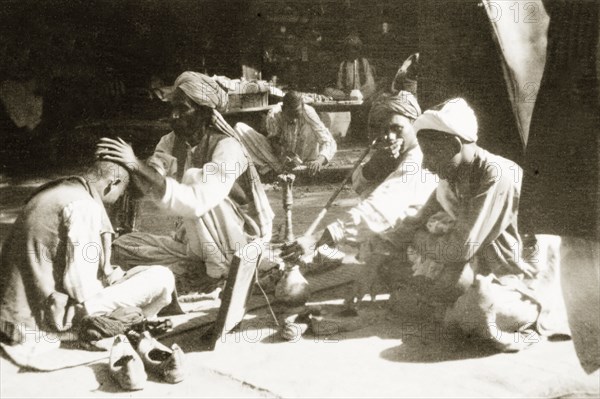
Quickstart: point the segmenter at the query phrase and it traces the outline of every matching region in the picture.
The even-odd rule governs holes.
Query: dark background
[[[43,129],[51,135],[62,134],[80,123],[118,117],[134,119],[157,119],[166,115],[168,107],[145,100],[138,89],[148,88],[152,81],[168,85],[185,69],[237,78],[241,77],[243,63],[262,71],[262,79],[269,80],[275,74],[282,85],[316,93],[334,84],[342,52],[343,39],[350,33],[358,33],[364,42],[363,52],[374,66],[379,87],[387,87],[399,65],[412,53],[420,51],[422,56],[419,99],[424,108],[458,95],[465,97],[479,112],[483,144],[511,158],[519,159],[521,148],[505,88],[498,55],[484,9],[475,1],[360,0],[346,1],[321,0],[285,1],[262,0],[246,1],[146,1],[140,0],[118,1],[26,1],[2,0],[0,29],[0,74],[4,79],[23,80],[34,78],[45,102]],[[384,22],[389,23],[389,33],[384,35],[381,28]]]
[[[525,168],[527,178],[523,188],[524,218],[548,227],[543,231],[556,232],[568,224],[573,233],[590,232],[598,220],[598,143],[599,121],[597,61],[598,43],[598,2],[591,0],[554,0],[544,2],[551,19],[548,36],[548,60],[532,121],[527,152],[523,150],[506,89],[499,56],[484,9],[477,0],[317,0],[277,1],[271,0],[225,1],[139,0],[117,1],[82,0],[36,1],[0,0],[0,80],[35,80],[38,93],[44,97],[43,121],[33,132],[16,128],[0,107],[1,161],[3,173],[41,170],[87,157],[84,149],[100,134],[119,133],[155,142],[169,127],[158,121],[168,115],[169,105],[145,95],[150,85],[170,85],[181,71],[191,70],[237,78],[242,76],[242,63],[260,70],[265,81],[276,75],[282,85],[316,93],[334,83],[344,38],[350,33],[359,33],[364,43],[363,51],[375,67],[379,87],[386,87],[401,61],[417,50],[421,55],[418,98],[424,109],[456,95],[464,97],[477,111],[481,146],[517,162]],[[390,34],[382,34],[382,23],[389,22]]]

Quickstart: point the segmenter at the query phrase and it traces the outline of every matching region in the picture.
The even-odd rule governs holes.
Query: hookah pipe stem
[[[291,185],[288,180],[286,183],[285,195],[286,201],[284,208],[286,212],[286,224],[285,235],[287,242],[293,241],[294,237],[293,232],[292,215],[293,195]]]
[[[293,184],[295,179],[295,175],[290,173],[291,174],[280,175],[280,179],[284,182],[283,199],[283,207],[286,214],[285,229],[285,238],[287,242],[291,242],[294,240],[292,216],[293,196]]]
[[[275,297],[289,309],[283,313],[285,314],[294,307],[304,306],[308,299],[310,293],[308,287],[308,283],[301,274],[298,264],[294,261],[285,261],[285,270],[283,275],[275,288]],[[294,239],[292,223],[293,185],[295,178],[294,174],[289,173],[278,176],[284,184],[283,197],[283,207],[286,213],[285,232],[285,238],[287,243],[291,243]]]
[[[373,141],[364,151],[355,163],[352,169],[348,174],[335,192],[334,192],[308,229],[304,234],[305,237],[309,237],[313,235],[317,228],[319,224],[322,220],[335,200],[336,200],[338,196],[346,184],[363,161],[377,142],[377,140],[373,140]]]

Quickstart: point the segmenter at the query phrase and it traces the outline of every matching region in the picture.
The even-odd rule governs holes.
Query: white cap
[[[457,98],[446,101],[440,110],[427,110],[420,116],[416,120],[412,126],[417,134],[419,130],[433,130],[447,133],[458,137],[468,142],[476,142],[478,138],[478,123],[474,112],[469,106],[463,98]]]

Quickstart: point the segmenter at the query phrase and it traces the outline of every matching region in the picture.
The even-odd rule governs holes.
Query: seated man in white
[[[279,104],[269,111],[266,119],[267,137],[243,123],[236,124],[235,128],[252,157],[254,163],[261,174],[266,173],[271,170],[277,173],[283,172],[287,157],[293,158],[297,157],[306,165],[311,175],[318,173],[324,165],[330,162],[337,150],[337,144],[332,135],[312,107],[304,103],[302,96],[298,92],[290,91],[284,96],[283,103]]]

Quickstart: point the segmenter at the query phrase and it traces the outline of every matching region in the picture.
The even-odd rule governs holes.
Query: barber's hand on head
[[[120,138],[116,140],[108,138],[101,138],[99,143],[97,144],[96,155],[99,159],[116,162],[122,165],[127,169],[132,170],[138,166],[139,161],[134,152],[131,146]]]
[[[280,257],[285,261],[290,262],[294,262],[299,261],[302,256],[309,254],[314,254],[316,247],[315,241],[314,237],[307,237],[303,236],[290,243],[286,243],[282,248],[282,252],[280,253]]]
[[[307,168],[308,166],[309,176],[313,176],[321,170],[323,165],[326,163],[326,158],[321,155],[319,155],[316,160],[312,161],[306,163]]]

